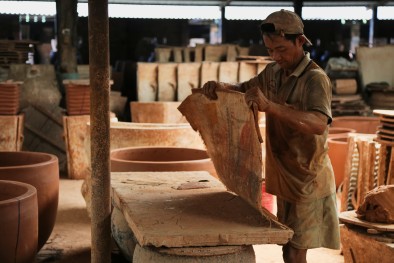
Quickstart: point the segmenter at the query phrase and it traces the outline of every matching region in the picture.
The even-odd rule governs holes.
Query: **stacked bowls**
[[[19,104],[20,90],[18,85],[17,84],[7,83],[0,83],[0,115],[17,115],[19,111]]]

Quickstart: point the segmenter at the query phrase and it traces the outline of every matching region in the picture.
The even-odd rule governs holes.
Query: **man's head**
[[[311,43],[305,35],[303,30],[304,26],[299,16],[293,12],[282,9],[269,15],[261,24],[261,31],[264,43],[270,56],[283,68],[287,70],[291,70],[295,68],[304,54],[303,47],[304,44],[311,45]]]
[[[282,9],[282,10],[272,13],[262,22],[261,26],[261,30],[262,34],[276,34],[282,36],[282,37],[294,35],[301,35],[306,39],[305,44],[312,45],[309,39],[305,36],[303,31],[304,27],[303,23],[300,17],[296,13],[286,10]]]

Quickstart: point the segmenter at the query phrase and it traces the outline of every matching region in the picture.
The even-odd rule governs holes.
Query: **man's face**
[[[280,67],[286,70],[293,70],[299,63],[300,59],[303,55],[302,41],[299,36],[295,42],[286,39],[286,38],[279,35],[271,35],[269,36],[264,34],[263,39],[265,46],[269,54],[273,60],[277,62]]]

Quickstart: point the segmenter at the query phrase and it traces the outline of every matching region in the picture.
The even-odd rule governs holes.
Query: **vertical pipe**
[[[303,4],[303,0],[294,0],[293,3],[294,11],[301,19],[302,17],[302,12]]]
[[[109,39],[108,12],[108,0],[88,0],[89,18],[88,17],[89,40],[89,55],[90,75],[91,97],[90,114],[91,130],[91,162],[92,170],[91,187],[92,191],[91,202],[91,230],[92,234],[91,239],[92,248],[91,253],[91,262],[96,263],[106,263],[111,262],[111,240],[110,217],[111,210],[110,197],[110,144],[109,133],[110,129],[109,104]]]
[[[372,16],[370,20],[369,29],[369,47],[373,47],[374,43],[374,35],[375,23],[377,20],[377,6],[374,6],[370,9],[372,9]]]

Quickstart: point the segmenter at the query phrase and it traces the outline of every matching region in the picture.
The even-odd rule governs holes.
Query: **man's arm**
[[[251,106],[254,104],[258,105],[258,110],[268,113],[280,120],[287,123],[293,128],[303,133],[316,134],[320,135],[323,134],[327,126],[328,121],[328,117],[322,113],[317,111],[303,111],[297,110],[289,106],[285,105],[278,104],[271,101],[266,98],[259,88],[255,87],[247,90],[245,94],[245,100],[248,105]]]

